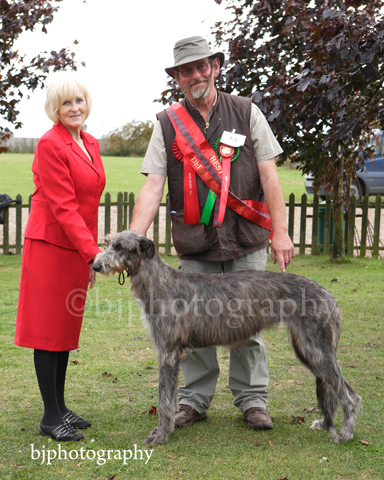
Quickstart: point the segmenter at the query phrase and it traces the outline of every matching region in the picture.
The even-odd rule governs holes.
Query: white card
[[[228,145],[234,147],[240,147],[244,145],[245,143],[246,136],[226,131],[224,131],[220,141],[221,141],[222,144]]]

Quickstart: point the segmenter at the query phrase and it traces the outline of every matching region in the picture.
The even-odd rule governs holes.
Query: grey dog
[[[313,281],[294,274],[265,271],[246,271],[223,274],[187,274],[177,271],[166,264],[157,253],[153,242],[132,230],[127,230],[107,238],[107,249],[98,257],[93,265],[94,270],[103,274],[127,272],[130,277],[132,293],[141,306],[150,337],[158,352],[159,366],[159,423],[143,442],[147,444],[164,444],[174,428],[174,419],[177,406],[177,389],[180,358],[184,349],[217,345],[240,346],[261,330],[275,326],[282,322],[287,326],[294,351],[303,364],[315,375],[317,399],[324,418],[313,423],[311,429],[328,429],[334,442],[347,442],[352,439],[359,406],[361,399],[344,378],[337,363],[336,352],[341,330],[341,315],[335,299],[329,291]],[[334,425],[340,400],[344,414],[344,421],[338,434]]]

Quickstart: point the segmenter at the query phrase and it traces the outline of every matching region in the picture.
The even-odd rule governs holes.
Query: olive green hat
[[[223,65],[225,57],[224,52],[218,52],[212,53],[206,40],[200,36],[195,36],[180,40],[175,44],[173,52],[174,52],[174,57],[175,65],[164,69],[169,76],[173,77],[172,70],[175,70],[178,66],[197,61],[204,58],[211,57],[218,57],[220,64],[220,69]]]

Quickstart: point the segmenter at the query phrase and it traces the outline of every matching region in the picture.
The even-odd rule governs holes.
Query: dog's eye
[[[114,246],[115,251],[116,250],[120,250],[122,249],[122,245],[120,243],[116,243]]]

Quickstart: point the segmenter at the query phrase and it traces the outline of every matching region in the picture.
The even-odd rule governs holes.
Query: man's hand
[[[284,272],[290,263],[295,254],[293,244],[290,238],[287,233],[281,234],[274,232],[272,237],[271,246],[271,257],[274,264],[278,261],[281,271]]]

